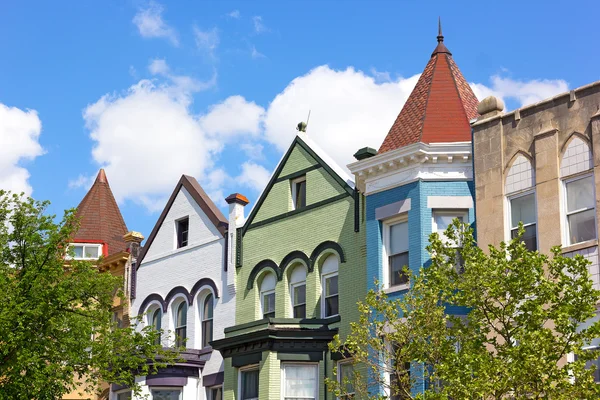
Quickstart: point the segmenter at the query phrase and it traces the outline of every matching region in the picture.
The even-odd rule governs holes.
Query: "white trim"
[[[253,365],[249,365],[242,367],[238,368],[238,389],[236,398],[238,398],[242,399],[242,373],[255,370],[259,371],[259,377],[258,388],[259,392],[258,394],[260,399],[260,368],[259,364],[251,364]]]
[[[290,284],[290,302],[289,302],[291,306],[290,315],[293,319],[297,317],[294,317],[294,307],[298,305],[304,305],[305,307],[305,314],[304,318],[306,318],[306,288],[307,284],[305,279],[304,281],[293,283]],[[300,286],[304,286],[305,288],[305,299],[304,303],[294,304],[294,289]]]
[[[535,223],[524,224],[524,228],[536,224],[536,248],[539,249],[539,238],[538,231],[537,198],[537,194],[534,186],[520,191],[508,194],[504,196],[505,200],[505,208],[506,212],[504,217],[505,219],[505,229],[504,236],[507,243],[511,240],[511,232],[513,228],[512,225],[512,208],[511,201],[515,199],[533,194],[534,198],[534,205]]]
[[[298,183],[304,182],[305,186],[305,196],[304,200],[305,204],[302,208],[306,207],[307,205],[307,180],[306,175],[302,175],[302,176],[291,180],[290,182],[291,186],[292,204],[293,210],[295,210],[299,209],[297,203],[296,205],[296,201],[297,193],[296,192]]]
[[[151,397],[154,398],[153,392],[162,390],[169,391],[173,391],[178,390],[180,394],[178,400],[182,400],[183,398],[183,387],[160,387],[162,386],[155,387],[153,386],[149,388],[149,389]]]
[[[99,243],[94,243],[74,242],[69,244],[69,253],[72,247],[82,247],[82,251],[83,257],[78,257],[69,255],[65,258],[76,260],[98,260],[103,254],[103,244]],[[98,252],[98,257],[85,257],[86,251],[86,247],[97,248]]]
[[[343,385],[341,373],[341,369],[343,365],[351,365],[354,369],[354,359],[352,358],[347,358],[337,362],[337,379],[339,386]],[[351,393],[352,398],[354,398],[356,393],[356,389],[353,384],[354,392]],[[336,398],[339,400],[342,398],[338,397]]]
[[[390,254],[389,254],[388,250],[390,246],[390,226],[402,223],[408,223],[408,214],[405,213],[397,217],[389,220],[381,221],[383,234],[382,241],[382,258],[381,263],[382,267],[383,287],[385,292],[388,293],[405,290],[410,288],[410,282],[403,284],[391,286],[390,284],[389,269],[390,268],[389,261]],[[407,250],[410,260],[410,236]]]
[[[462,223],[469,223],[468,214],[468,210],[462,209],[455,209],[446,207],[444,208],[432,209],[432,233],[438,232],[438,228],[436,220],[436,216],[450,216],[454,217],[453,219],[458,217],[462,217]]]
[[[326,318],[334,316],[339,315],[339,307],[340,303],[339,298],[339,271],[333,272],[321,275],[321,288],[322,296],[321,294],[322,299],[321,304],[321,314],[322,318]],[[326,279],[334,277],[334,276],[338,276],[338,291],[337,295],[338,301],[338,314],[326,315],[325,309],[326,311],[326,287],[325,283]],[[333,295],[328,297],[334,297]],[[339,269],[339,264],[338,267]]]
[[[281,399],[285,400],[286,396],[285,389],[286,388],[285,381],[285,368],[288,366],[313,367],[315,371],[315,386],[314,399],[317,400],[320,398],[319,395],[320,390],[319,385],[319,363],[303,362],[281,362]]]
[[[474,207],[473,198],[470,196],[427,196],[427,208],[436,209],[445,209],[449,210],[454,209],[471,209]]]
[[[571,246],[591,240],[598,240],[598,222],[596,213],[594,213],[594,225],[596,232],[595,237],[585,241],[572,243],[570,239],[569,229],[568,216],[576,214],[585,211],[597,209],[595,208],[596,201],[594,176],[593,169],[584,173],[580,173],[565,177],[561,179],[562,192],[561,201],[561,211],[563,246]],[[569,183],[589,177],[592,177],[592,185],[594,185],[592,192],[594,196],[594,207],[576,210],[574,211],[568,212],[567,188],[566,188]]]
[[[214,236],[214,237],[192,245],[191,246],[188,242],[188,246],[183,247],[170,250],[157,255],[151,258],[149,257],[144,259],[140,267],[144,266],[148,264],[174,255],[179,253],[206,246],[215,242],[224,241],[224,237]]]
[[[260,291],[260,298],[261,314],[260,319],[265,318],[264,298],[266,295],[275,294],[275,289],[269,289],[271,290]],[[270,312],[271,313],[272,312],[276,313],[276,309]],[[275,298],[275,308],[276,306],[276,296]]]
[[[378,220],[382,220],[396,217],[400,214],[406,213],[411,210],[411,200],[412,199],[408,198],[403,200],[380,207],[375,209],[375,218]]]
[[[173,249],[176,250],[187,248],[190,244],[190,238],[189,234],[190,232],[190,220],[189,215],[187,215],[180,218],[174,220],[174,244]],[[186,245],[178,247],[178,231],[179,223],[183,221],[187,220],[188,224]]]

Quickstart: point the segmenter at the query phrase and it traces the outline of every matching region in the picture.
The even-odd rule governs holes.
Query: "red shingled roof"
[[[104,170],[101,168],[94,183],[77,208],[76,216],[79,220],[80,226],[73,239],[73,243],[100,242],[107,244],[108,249],[104,251],[104,255],[110,255],[125,250],[127,245],[123,238],[128,231],[125,223],[108,183]]]
[[[394,150],[414,143],[459,142],[471,140],[471,133],[469,121],[477,116],[477,107],[478,101],[473,92],[455,63],[449,50],[444,45],[440,27],[438,38],[438,44],[417,83],[381,146],[378,153]]]

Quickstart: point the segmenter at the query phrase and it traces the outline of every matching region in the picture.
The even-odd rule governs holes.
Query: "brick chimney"
[[[244,212],[244,207],[250,202],[243,194],[235,193],[228,196],[225,200],[229,204],[228,223],[228,244],[227,267],[227,286],[229,294],[231,295],[235,294],[235,277],[237,241],[237,228],[241,227],[245,221]]]

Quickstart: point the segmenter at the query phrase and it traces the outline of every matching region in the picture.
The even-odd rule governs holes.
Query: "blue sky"
[[[4,2],[0,8],[0,77],[0,186],[52,201],[52,213],[77,205],[100,167],[104,167],[129,229],[148,234],[173,187],[183,172],[196,177],[220,207],[226,194],[240,191],[254,201],[286,146],[294,136],[294,126],[312,110],[308,133],[342,165],[350,162],[353,151],[364,146],[378,147],[434,49],[438,14],[442,19],[445,42],[468,82],[472,83],[478,96],[499,95],[511,109],[599,79],[596,19],[600,7],[596,1],[579,1],[575,7],[559,1],[483,3],[479,2],[457,2],[343,1],[111,1],[72,2]]]

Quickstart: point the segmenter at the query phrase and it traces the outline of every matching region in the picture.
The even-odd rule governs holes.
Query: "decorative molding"
[[[168,306],[175,297],[179,294],[183,294],[185,297],[187,301],[188,306],[191,306],[193,303],[193,298],[185,287],[181,286],[177,286],[172,289],[169,292],[165,298],[165,302],[167,306]]]
[[[297,250],[293,251],[284,257],[279,267],[282,273],[282,277],[286,269],[291,263],[295,261],[300,260],[306,265],[308,272],[313,272],[313,267],[308,256],[301,251]]]
[[[474,207],[473,198],[470,196],[427,196],[427,208],[436,209],[470,209]]]
[[[473,176],[471,161],[471,152],[472,148],[470,142],[459,142],[455,143],[417,143],[356,162],[347,166],[355,176],[358,188],[366,195],[386,190],[418,180],[471,180]]]
[[[138,314],[142,314],[145,311],[149,304],[155,301],[159,303],[162,307],[162,311],[165,312],[167,311],[167,304],[165,300],[160,295],[156,293],[152,293],[145,298],[139,308],[139,310]]]
[[[313,271],[318,259],[321,254],[328,250],[334,250],[339,257],[341,263],[345,263],[346,261],[345,255],[343,250],[341,246],[337,243],[332,241],[323,242],[316,247],[311,254],[310,259],[312,266]]]
[[[281,281],[283,275],[280,269],[274,261],[269,259],[266,259],[261,261],[254,267],[249,276],[247,286],[247,290],[251,290],[256,279],[259,273],[264,269],[270,269],[274,272],[276,276],[278,281]]]
[[[219,291],[217,286],[213,280],[209,278],[202,278],[194,284],[190,293],[192,299],[194,299],[201,288],[206,286],[210,287],[212,291],[214,294],[215,298],[220,298],[220,296]]]
[[[407,197],[407,199],[383,206],[375,209],[375,217],[377,220],[381,220],[396,216],[396,215],[407,212],[411,210],[411,199]]]

